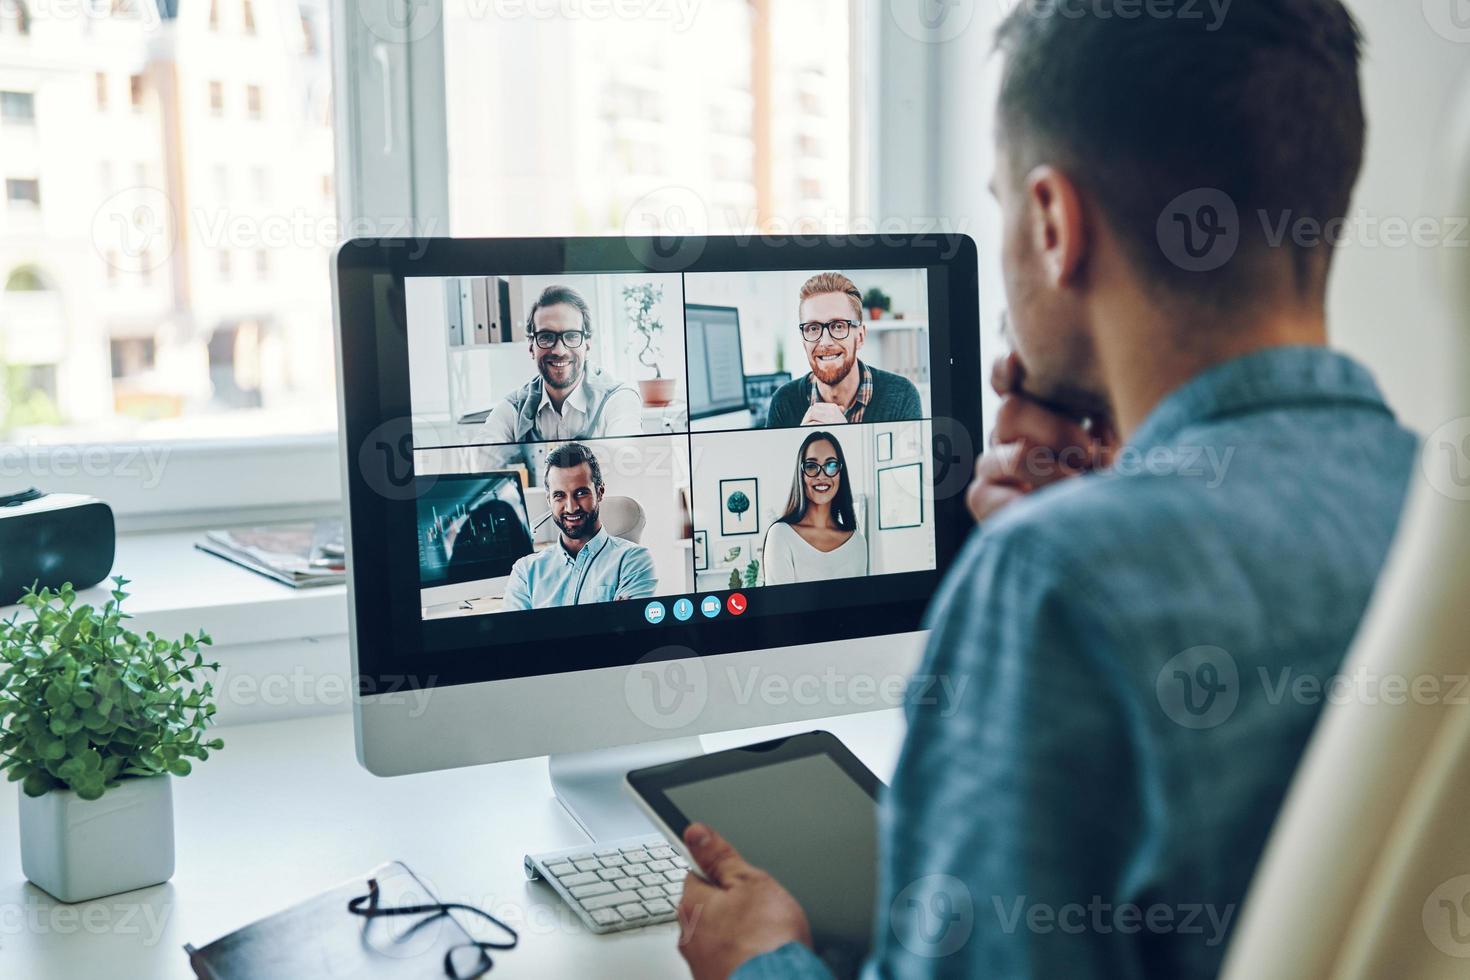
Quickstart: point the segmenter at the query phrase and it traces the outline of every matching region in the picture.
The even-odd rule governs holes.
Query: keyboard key
[[[594,852],[594,856],[601,858],[618,855],[620,852],[614,848],[612,849],[602,849]]]
[[[594,882],[599,880],[596,874],[589,872],[581,872],[557,879],[565,887],[569,888]]]
[[[672,913],[674,910],[673,906],[667,901],[663,899],[648,900],[643,903],[645,910],[651,915],[663,915]]]
[[[648,865],[645,863],[635,863],[629,862],[622,867],[626,874],[637,876],[644,874],[649,873]]]
[[[548,874],[558,878],[577,873],[575,868],[572,864],[566,863],[558,863],[547,866],[546,870]]]
[[[669,860],[654,860],[647,865],[650,872],[660,872],[672,870],[674,866]]]
[[[644,874],[638,877],[641,884],[650,886],[663,884],[667,879],[663,875],[655,873]],[[684,875],[678,875],[678,880],[682,880]]]
[[[599,859],[588,859],[580,860],[573,862],[578,871],[586,872],[599,870],[602,866]]]
[[[662,886],[645,886],[638,889],[638,894],[640,898],[646,900],[663,899],[665,896]],[[586,888],[592,886],[582,886]]]
[[[590,914],[594,922],[600,925],[609,925],[621,922],[622,918],[615,908],[603,908],[592,911]]]
[[[598,876],[605,881],[610,881],[626,877],[625,872],[619,868],[604,868],[597,872]]]
[[[629,901],[629,896],[625,893],[617,891],[607,894],[592,896],[582,900],[578,900],[582,907],[590,911],[598,909],[614,907],[625,904]]]
[[[631,863],[646,863],[651,860],[650,856],[646,850],[640,849],[630,852],[624,852],[624,856],[627,861]]]
[[[616,881],[615,884],[618,889],[622,891],[636,891],[642,886],[640,880],[630,877],[625,877]]]
[[[593,855],[589,852],[580,852],[574,854],[562,855],[556,860],[572,863],[593,859]]]
[[[665,883],[662,887],[665,894],[672,897],[677,898],[682,895],[683,887],[682,882],[678,883]]]
[[[624,919],[630,921],[634,921],[647,918],[649,914],[641,903],[630,903],[624,905],[618,906],[617,909]]]
[[[670,870],[663,873],[666,880],[671,881],[683,882],[686,879],[688,872],[679,870]]]
[[[606,868],[621,867],[628,863],[619,855],[615,853],[613,855],[600,858],[602,866]]]
[[[569,893],[575,898],[582,899],[598,895],[616,892],[615,886],[607,882],[595,882],[578,886],[569,889]]]
[[[654,847],[649,849],[650,856],[655,859],[671,859],[676,856],[676,852],[670,847]]]
[[[670,860],[676,868],[688,870],[689,866],[689,862],[682,857],[676,856]]]

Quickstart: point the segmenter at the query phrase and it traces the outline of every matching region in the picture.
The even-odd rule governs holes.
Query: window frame
[[[333,0],[330,9],[335,162],[332,182],[343,236],[448,234],[449,226],[448,144],[442,0],[419,0],[415,17],[432,17],[436,26],[419,39],[386,38],[371,28],[371,8],[396,7],[400,0]],[[155,531],[318,516],[341,509],[339,427],[321,433],[218,440],[165,440],[8,446],[0,455],[0,479],[52,491],[90,494],[111,503],[121,531]],[[909,180],[887,147],[929,137],[934,73],[932,47],[896,37],[883,6],[851,1],[853,64],[865,68],[853,76],[853,146],[868,150],[854,153],[852,163],[853,213],[876,220],[890,214],[933,214],[910,196],[926,182]],[[155,480],[134,473],[143,462],[165,460]],[[875,139],[872,129],[901,129],[904,140]],[[897,85],[881,85],[880,76],[893,79]]]

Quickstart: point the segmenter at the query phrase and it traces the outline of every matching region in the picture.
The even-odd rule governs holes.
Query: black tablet
[[[877,879],[877,796],[881,783],[833,734],[816,731],[629,772],[626,783],[640,804],[682,853],[682,834],[691,822],[703,822],[721,833],[752,864],[769,872],[800,902],[808,917],[817,951],[840,976],[854,972],[872,945]]]

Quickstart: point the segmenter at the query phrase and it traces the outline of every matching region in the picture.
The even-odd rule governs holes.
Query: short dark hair
[[[1060,165],[1094,199],[1148,280],[1175,291],[1189,290],[1229,306],[1270,241],[1257,217],[1311,219],[1321,228],[1345,216],[1362,162],[1365,125],[1359,81],[1362,35],[1341,0],[1240,0],[1215,21],[1207,10],[1198,18],[1154,12],[1151,2],[1134,6],[1134,17],[1104,16],[1071,0],[1023,0],[999,27],[995,44],[1006,57],[999,103],[999,123],[1021,176],[1042,162]],[[1239,260],[1204,274],[1181,268],[1161,246],[1159,222],[1167,207],[1180,196],[1201,187],[1223,192],[1237,208],[1240,223]],[[1324,288],[1331,255],[1330,235],[1305,244],[1288,237],[1281,243],[1291,251],[1296,289],[1303,294]]]
[[[563,285],[550,285],[545,288],[533,304],[528,314],[526,329],[528,336],[535,332],[534,317],[539,308],[562,304],[573,306],[581,316],[584,332],[590,335],[592,330],[590,307],[580,294],[571,287]]]
[[[594,486],[598,488],[604,487],[603,479],[598,459],[591,449],[585,444],[574,442],[569,442],[558,446],[549,453],[545,461],[546,471],[543,477],[544,482],[552,468],[574,468],[585,463],[589,466],[590,473]]]

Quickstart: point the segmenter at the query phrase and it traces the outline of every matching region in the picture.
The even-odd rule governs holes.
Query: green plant
[[[636,356],[641,364],[653,369],[655,379],[662,378],[661,370],[658,361],[661,351],[657,342],[663,330],[663,323],[653,315],[653,309],[662,299],[663,287],[647,283],[624,286],[623,296],[628,317],[643,345]]]
[[[737,517],[737,523],[743,523],[743,516],[751,507],[750,497],[742,491],[736,490],[729,495],[726,504],[727,510]]]
[[[760,563],[755,559],[751,559],[746,566],[744,572],[744,585],[748,588],[753,588],[758,584]]]
[[[32,797],[57,789],[71,789],[84,800],[94,800],[124,779],[169,774],[186,777],[191,770],[190,758],[204,760],[224,742],[202,738],[216,711],[211,683],[195,684],[197,674],[218,670],[219,663],[206,663],[198,648],[212,643],[207,633],[168,642],[149,631],[141,637],[123,626],[126,578],[116,577],[110,599],[100,610],[90,605],[75,605],[76,593],[68,583],[59,590],[29,588],[19,601],[31,617],[20,622],[20,612],[0,623],[0,767]]]
[[[862,304],[865,309],[877,309],[888,312],[891,306],[891,298],[877,287],[872,287],[864,294]]]
[[[741,588],[742,582],[741,572],[737,567],[731,570],[729,581],[729,588],[733,590]]]

